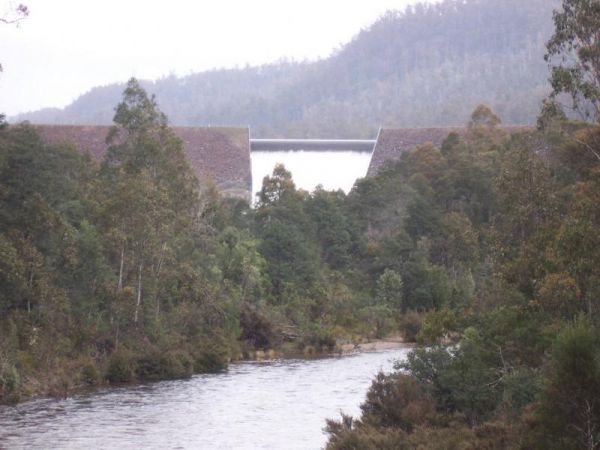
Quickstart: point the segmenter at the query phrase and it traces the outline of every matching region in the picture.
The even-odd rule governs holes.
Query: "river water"
[[[188,380],[168,381],[132,387],[109,388],[75,396],[64,400],[42,399],[28,401],[16,406],[0,406],[0,448],[13,449],[212,449],[267,449],[271,450],[318,449],[323,447],[327,438],[323,431],[326,418],[338,418],[340,411],[357,416],[360,412],[359,407],[374,376],[381,370],[389,373],[395,361],[404,358],[409,350],[405,348],[310,360],[285,360],[269,362],[252,362],[233,364],[226,373],[195,376]]]

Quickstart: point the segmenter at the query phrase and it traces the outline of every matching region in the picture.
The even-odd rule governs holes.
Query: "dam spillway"
[[[253,202],[257,192],[261,189],[263,177],[271,174],[276,164],[281,163],[292,173],[294,182],[297,187],[312,192],[318,185],[327,190],[335,190],[340,189],[347,193],[352,187],[356,179],[364,177],[367,172],[376,140],[322,139],[250,139]]]
[[[275,165],[280,162],[291,172],[296,187],[309,191],[313,190],[319,185],[328,190],[336,190],[340,189],[348,193],[357,179],[366,176],[371,158],[371,152],[366,152],[339,150],[332,151],[328,150],[296,150],[276,151],[252,151],[251,155],[252,175],[252,190],[254,194],[262,188],[262,181],[264,177],[271,174]]]

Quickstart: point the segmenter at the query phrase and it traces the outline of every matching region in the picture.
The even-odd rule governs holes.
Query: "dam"
[[[263,177],[271,172],[276,162],[281,162],[291,171],[297,186],[310,191],[320,184],[326,189],[341,189],[348,192],[357,178],[374,175],[391,161],[398,160],[404,152],[426,142],[439,146],[450,132],[465,134],[466,128],[380,129],[377,138],[373,140],[331,139],[252,139],[248,127],[176,127],[170,127],[181,140],[188,160],[200,181],[210,179],[225,197],[244,199],[252,204],[255,193],[260,189]],[[68,143],[83,151],[90,153],[93,158],[101,161],[107,149],[106,138],[111,126],[85,125],[33,125],[43,138],[51,144]]]

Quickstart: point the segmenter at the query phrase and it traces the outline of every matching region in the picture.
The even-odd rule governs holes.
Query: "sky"
[[[143,79],[154,79],[171,75],[181,76],[213,68],[241,67],[272,62],[283,59],[310,60],[326,57],[389,9],[402,9],[418,0],[211,0],[19,0],[30,8],[30,15],[17,26],[0,24],[0,62],[5,70],[0,75],[0,112],[12,115],[47,107],[63,107],[93,87],[123,81],[133,76]],[[0,0],[0,13],[4,17],[9,7],[18,5],[20,1]]]

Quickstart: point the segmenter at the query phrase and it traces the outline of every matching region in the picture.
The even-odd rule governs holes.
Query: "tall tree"
[[[129,284],[135,292],[134,322],[138,322],[142,307],[144,292],[151,291],[158,316],[161,271],[164,271],[165,256],[169,252],[180,233],[190,228],[199,215],[198,206],[197,181],[185,158],[182,143],[167,126],[166,116],[159,110],[154,97],[147,94],[133,77],[125,89],[122,102],[117,106],[114,120],[115,124],[107,138],[109,146],[103,166],[103,173],[107,190],[104,211],[109,234],[114,245],[113,252],[115,267],[118,271],[117,292]]]
[[[596,0],[563,0],[562,8],[554,12],[555,32],[548,42],[545,59],[550,62],[558,60],[558,64],[552,66],[551,83],[553,90],[551,95],[553,98],[562,93],[568,94],[572,99],[574,108],[587,117],[593,115],[596,120],[600,120],[600,32],[600,3]]]

